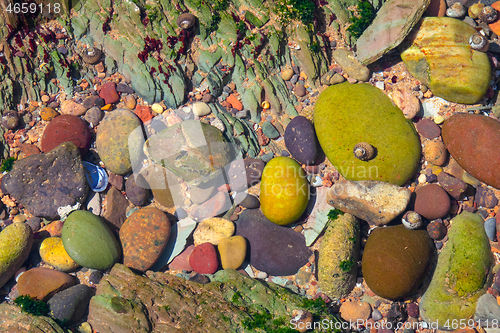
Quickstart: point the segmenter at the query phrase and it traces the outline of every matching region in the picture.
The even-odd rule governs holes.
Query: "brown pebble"
[[[446,234],[447,229],[446,228],[443,224],[437,221],[433,221],[427,226],[427,230],[430,237],[435,240],[441,240]]]
[[[131,95],[127,95],[123,97],[123,101],[128,109],[133,110],[136,106],[137,103],[135,97]]]
[[[207,93],[208,94],[205,94],[202,96],[202,100],[204,103],[208,103],[212,101],[213,96],[212,95]]]
[[[307,91],[304,85],[297,83],[294,89],[295,94],[300,97],[302,97],[306,95],[307,93]]]
[[[230,216],[230,220],[233,221],[237,221],[239,217],[238,215],[234,214]]]
[[[447,162],[448,153],[444,144],[440,139],[435,139],[426,142],[424,146],[423,153],[425,160],[431,164],[438,166],[442,166]]]
[[[50,99],[51,98],[47,95],[43,95],[41,98],[42,102],[47,103]]]

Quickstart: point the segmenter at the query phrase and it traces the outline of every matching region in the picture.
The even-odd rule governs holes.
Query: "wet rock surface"
[[[55,219],[59,217],[57,208],[69,205],[72,206],[84,200],[88,192],[88,188],[78,148],[72,143],[64,143],[47,153],[34,155],[25,158],[16,163],[12,171],[7,174],[2,180],[2,187],[11,195],[24,205],[35,216],[43,217],[51,219]]]

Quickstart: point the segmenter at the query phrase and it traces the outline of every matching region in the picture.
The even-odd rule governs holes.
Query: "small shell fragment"
[[[360,160],[365,161],[372,160],[375,156],[375,148],[371,145],[370,144],[365,142],[362,142],[355,145],[353,150],[354,156]]]
[[[472,49],[483,52],[487,51],[489,47],[489,43],[487,38],[478,32],[477,34],[472,35],[469,39],[469,43]]]

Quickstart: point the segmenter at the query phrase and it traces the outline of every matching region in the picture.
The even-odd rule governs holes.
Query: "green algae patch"
[[[337,298],[342,298],[348,295],[353,288],[356,282],[357,270],[357,264],[359,256],[360,246],[360,235],[359,222],[353,215],[347,214],[334,216],[336,217],[330,220],[321,243],[319,254],[318,273],[319,285],[323,293],[330,297]]]
[[[477,302],[480,296],[484,294],[491,283],[491,270],[493,262],[489,241],[484,229],[484,221],[480,215],[467,212],[463,212],[453,219],[451,228],[448,234],[449,240],[439,256],[437,266],[429,286],[420,303],[420,313],[423,319],[429,323],[437,324],[439,329],[452,329],[451,323],[463,320],[467,320],[474,315]]]
[[[452,102],[467,104],[476,104],[486,93],[490,83],[490,64],[487,53],[473,50],[468,41],[471,36],[478,32],[466,22],[457,19],[446,17],[426,17],[420,22],[420,26],[414,30],[401,46],[401,58],[411,74],[432,90],[433,94]]]
[[[418,166],[421,154],[421,148],[419,138],[412,123],[405,118],[401,110],[393,105],[391,101],[383,92],[369,84],[351,84],[346,82],[338,85],[331,86],[322,92],[317,100],[314,112],[314,125],[319,142],[328,159],[345,178],[351,180],[370,180],[385,181],[401,186],[414,175]],[[375,148],[375,157],[364,162],[353,155],[354,146],[361,142],[367,142]]]

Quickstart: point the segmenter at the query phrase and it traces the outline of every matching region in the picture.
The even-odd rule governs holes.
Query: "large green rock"
[[[108,275],[103,278],[97,288],[96,294],[90,302],[88,321],[97,332],[111,332],[130,333],[134,332],[205,333],[216,333],[225,332],[229,333],[286,332],[291,331],[290,324],[293,310],[309,310],[317,322],[333,320],[332,327],[336,320],[328,311],[321,300],[312,301],[271,282],[264,283],[231,269],[221,270],[211,278],[212,282],[205,284],[188,281],[169,273],[147,271],[145,276],[136,275],[124,265],[116,264]],[[327,332],[324,326],[314,332]]]
[[[357,264],[359,256],[360,246],[360,238],[359,221],[352,215],[348,214],[344,214],[333,221],[330,221],[322,240],[319,253],[318,272],[318,280],[321,291],[330,297],[339,299],[346,297],[355,286],[358,267]]]
[[[365,281],[371,290],[376,294],[382,297],[393,300],[400,299],[410,295],[415,292],[422,281],[426,272],[430,261],[431,253],[433,246],[426,230],[410,230],[401,224],[399,225],[374,229],[369,236],[364,249],[362,260],[362,270]]]
[[[71,213],[65,221],[62,231],[62,238],[64,247],[69,256],[77,263],[84,267],[101,270],[105,270],[111,267],[120,258],[121,252],[120,245],[112,232],[99,217],[88,211],[77,210]]]
[[[448,233],[449,240],[439,256],[436,268],[430,284],[420,303],[420,315],[427,322],[439,326],[436,328],[451,330],[453,322],[468,321],[474,314],[478,300],[486,291],[491,282],[491,271],[493,260],[488,239],[484,229],[484,221],[480,215],[467,212],[463,212],[452,220],[452,226]]]
[[[29,255],[33,241],[33,233],[31,229],[27,224],[21,223],[15,223],[8,226],[0,232],[0,287],[2,287],[15,273],[22,265]]]
[[[401,47],[402,51],[401,58],[412,75],[432,90],[433,94],[452,102],[471,104],[477,103],[485,94],[490,84],[490,63],[486,53],[478,51],[472,49],[468,42],[469,38],[478,32],[472,26],[460,20],[447,17],[426,17],[420,23],[419,28],[415,28]]]
[[[231,160],[231,148],[220,130],[215,127],[196,120],[187,120],[168,127],[157,134],[152,136],[146,141],[144,150],[149,158],[154,162],[162,165],[184,180],[194,185],[216,178],[219,174],[220,170],[226,166]]]
[[[104,163],[107,169],[115,174],[124,175],[128,173],[132,170],[132,162],[136,156],[140,153],[143,141],[141,128],[141,123],[138,117],[132,111],[125,109],[118,109],[111,112],[108,112],[97,128],[96,143],[97,150],[101,159]],[[135,138],[130,138],[131,134],[139,137]]]
[[[350,180],[372,180],[385,181],[398,185],[402,185],[414,175],[419,164],[421,149],[419,138],[412,123],[405,118],[401,110],[393,105],[391,101],[383,92],[369,84],[352,84],[347,83],[331,86],[322,92],[317,100],[314,112],[314,124],[319,142],[328,159],[344,177]],[[353,155],[353,147],[359,142],[366,142],[376,148],[376,154],[373,159],[366,161],[359,160]]]

